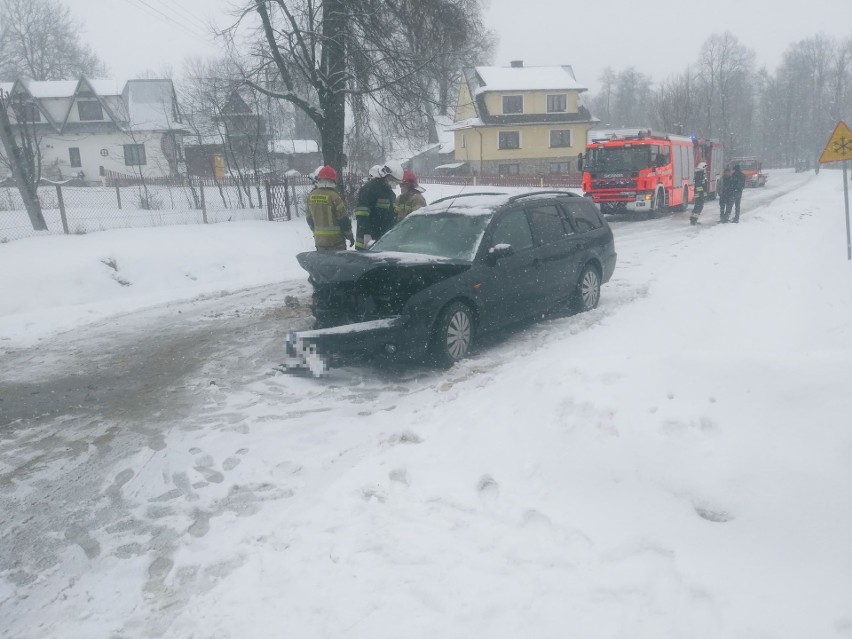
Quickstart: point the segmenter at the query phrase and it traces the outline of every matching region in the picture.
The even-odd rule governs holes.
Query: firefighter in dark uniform
[[[318,251],[346,250],[348,242],[354,244],[350,218],[346,211],[345,203],[336,189],[337,174],[334,168],[330,166],[324,166],[316,174],[316,186],[308,195],[306,220],[314,235],[315,246]]]
[[[735,223],[739,223],[741,199],[745,184],[745,177],[739,164],[733,166],[733,172],[730,179],[731,185],[730,193],[732,198],[727,201],[726,210],[727,216],[729,216],[732,208],[734,208],[734,217],[732,221]]]
[[[722,175],[717,182],[717,195],[719,200],[720,218],[720,222],[725,223],[729,222],[726,213],[726,206],[729,195],[729,191],[731,187],[731,174],[732,172],[730,167],[726,167]]]
[[[706,193],[708,186],[708,181],[706,175],[707,166],[705,162],[700,162],[696,168],[694,179],[694,205],[692,213],[690,217],[690,223],[694,225],[698,224],[698,220],[703,208]]]
[[[426,206],[426,201],[422,194],[426,190],[419,186],[416,174],[410,170],[405,170],[403,174],[403,179],[401,185],[401,194],[397,199],[395,207],[397,221],[404,219],[407,215],[422,207]]]
[[[357,226],[355,242],[355,248],[362,250],[367,249],[372,241],[377,240],[395,224],[395,207],[396,197],[393,187],[403,181],[403,171],[401,165],[397,162],[388,162],[379,169],[380,177],[373,178],[358,191],[355,212]]]

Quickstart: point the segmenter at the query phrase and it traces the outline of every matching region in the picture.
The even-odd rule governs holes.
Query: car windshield
[[[592,148],[588,150],[587,157],[586,171],[593,172],[630,172],[640,170],[651,166],[652,160],[649,146]]]
[[[417,214],[409,215],[376,242],[370,250],[375,251],[388,251],[423,254],[439,257],[471,261],[475,255],[485,228],[492,215],[477,215],[443,212],[432,214]]]

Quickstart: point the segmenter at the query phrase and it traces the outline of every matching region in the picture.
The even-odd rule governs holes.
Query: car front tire
[[[445,367],[449,367],[465,357],[468,353],[473,343],[474,331],[474,321],[472,311],[467,305],[460,302],[453,302],[443,309],[437,322],[431,350],[437,365]]]

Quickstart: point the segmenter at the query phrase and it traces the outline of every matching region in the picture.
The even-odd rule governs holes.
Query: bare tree
[[[20,193],[34,230],[47,230],[37,193],[37,186],[41,176],[41,155],[35,129],[35,118],[31,110],[35,108],[33,104],[24,100],[22,94],[13,94],[0,90],[0,139],[4,152],[0,157],[4,164],[8,165]],[[15,121],[14,127],[10,118],[10,111]]]
[[[692,70],[688,67],[684,72],[668,79],[657,89],[653,96],[652,123],[657,129],[682,134],[704,134],[697,125],[700,115],[696,98],[695,79]]]
[[[106,68],[89,47],[80,41],[81,25],[73,19],[67,6],[58,0],[0,0],[0,73],[0,77],[11,79],[24,76],[37,80],[60,80],[74,78],[84,75],[90,77],[102,77]]]
[[[708,136],[719,137],[731,151],[747,146],[753,104],[752,79],[755,55],[753,51],[741,44],[731,32],[713,35],[705,41],[702,47],[698,68],[698,76],[705,116],[703,127]]]
[[[411,44],[411,30],[400,27],[400,20],[418,7],[440,5],[445,10],[434,10],[429,15],[430,33],[458,28],[454,21],[462,14],[448,9],[474,0],[351,0],[254,0],[246,5],[237,24],[229,32],[234,43],[238,41],[238,28],[251,25],[250,17],[255,16],[259,22],[260,38],[256,38],[249,56],[243,56],[246,82],[262,93],[291,103],[314,122],[320,134],[324,161],[339,169],[345,165],[344,146],[347,103],[370,100],[381,112],[383,118],[394,120],[402,130],[408,129],[411,122],[422,123],[424,113],[424,87],[428,94],[428,85],[420,77],[442,57],[459,56],[458,48],[450,45],[439,52],[422,42]],[[274,70],[274,77],[270,79],[268,69]],[[454,35],[451,42],[462,41]]]

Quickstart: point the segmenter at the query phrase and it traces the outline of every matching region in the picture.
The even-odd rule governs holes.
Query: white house
[[[182,137],[184,130],[179,113],[173,83],[167,79],[136,79],[120,82],[110,80],[36,81],[22,78],[14,82],[8,90],[17,106],[9,114],[13,125],[33,127],[42,154],[42,175],[51,179],[78,177],[87,182],[97,182],[109,172],[138,177],[165,177],[177,175],[183,162]],[[13,111],[20,115],[20,122]]]

